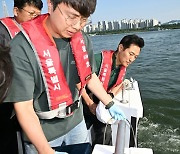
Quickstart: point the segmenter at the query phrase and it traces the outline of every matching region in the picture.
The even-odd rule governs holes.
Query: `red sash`
[[[81,95],[81,91],[87,83],[91,77],[91,67],[90,65],[88,56],[84,40],[82,36],[81,32],[76,33],[71,39],[71,43],[70,41],[72,49],[72,50],[76,63],[78,71],[79,77],[80,77],[81,85],[80,93]]]
[[[12,17],[8,17],[4,18],[0,19],[0,20],[4,26],[5,26],[8,31],[10,35],[11,39],[15,37],[16,34],[20,32],[20,29],[18,25],[14,20]]]
[[[60,56],[55,44],[52,38],[49,34],[46,28],[45,23],[46,20],[48,16],[47,14],[39,16],[33,20],[32,21],[23,23],[22,26],[24,29],[26,33],[23,32],[27,39],[31,39],[29,41],[32,47],[35,52],[37,60],[38,60],[41,71],[46,88],[47,96],[48,97],[49,109],[52,110],[58,108],[61,103],[66,103],[67,106],[73,103],[73,101],[71,93],[65,77],[61,62],[60,61]],[[73,37],[75,37],[76,38],[72,38],[71,45],[72,45],[72,49],[75,59],[78,71],[78,73],[80,76],[81,82],[81,86],[83,86],[89,81],[85,78],[91,75],[91,69],[90,65],[83,65],[90,62],[89,61],[86,50],[85,49],[84,41],[81,33],[80,33]],[[73,44],[75,43],[80,43],[78,44]]]
[[[102,51],[102,60],[101,67],[99,73],[99,78],[102,83],[105,90],[107,91],[111,90],[107,88],[109,87],[108,86],[110,78],[112,66],[113,60],[112,62],[112,58],[114,51],[110,50],[104,50],[106,51]],[[124,77],[126,72],[126,68],[123,66],[122,65],[116,82],[111,88],[111,89],[118,85],[121,83],[122,83]]]

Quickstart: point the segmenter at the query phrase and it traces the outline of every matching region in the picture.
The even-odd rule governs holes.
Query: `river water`
[[[144,110],[144,117],[139,120],[138,133],[138,146],[141,147],[152,148],[154,153],[155,154],[180,154],[180,30],[165,30],[163,31],[137,32],[133,33],[143,38],[145,42],[145,45],[136,61],[128,67],[126,77],[127,78],[133,77],[134,79],[138,81],[142,99]],[[119,43],[123,36],[128,34],[122,34],[109,35],[97,36],[91,36],[95,52],[99,52],[104,49],[111,49],[116,50]]]

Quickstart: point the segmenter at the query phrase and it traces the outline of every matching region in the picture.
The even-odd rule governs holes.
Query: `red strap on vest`
[[[0,19],[3,25],[5,26],[9,33],[12,39],[13,38],[14,38],[16,34],[20,32],[20,30],[17,24],[18,23],[15,23],[14,19],[11,17],[8,17]]]
[[[102,83],[105,90],[107,91],[108,87],[108,85],[110,78],[112,66],[112,56],[114,52],[115,51],[109,50],[111,51],[107,50],[103,50],[105,51],[102,51],[102,60],[100,69],[99,74],[99,78]]]
[[[81,84],[80,94],[81,96],[81,91],[85,86],[91,77],[91,67],[90,65],[88,56],[84,40],[82,36],[82,34],[83,33],[79,32],[77,33],[71,38],[71,42],[69,43],[71,43],[72,51],[73,52],[76,63],[77,66],[80,66],[76,68],[78,69],[78,74],[80,78]]]
[[[26,33],[24,33],[25,37],[27,33],[27,40],[29,36],[30,40],[29,41],[32,47],[35,52],[37,60],[38,60],[41,71],[46,88],[47,96],[48,97],[49,109],[52,110],[58,108],[60,104],[66,102],[67,106],[73,103],[72,96],[68,85],[64,74],[63,68],[60,61],[60,56],[55,44],[53,41],[53,39],[49,37],[48,33],[45,29],[44,25],[43,24],[48,16],[48,14],[39,16],[33,20],[32,21],[23,23],[22,25]],[[81,81],[82,85],[84,85],[84,81],[86,77],[84,73],[83,74],[84,69],[79,69],[81,68],[80,64],[84,63],[82,55],[84,54],[80,53],[84,47],[80,44],[76,44],[76,46],[75,47],[74,43],[78,43],[78,39],[75,38],[79,37],[80,41],[82,39],[82,35],[77,35],[73,40],[71,44],[72,44],[72,49],[74,54],[76,58],[75,59],[77,62],[78,69]],[[86,71],[86,72],[91,74],[91,69],[90,72]],[[32,45],[31,43],[32,40]]]
[[[102,51],[102,58],[101,67],[99,73],[99,78],[102,83],[105,90],[107,91],[111,90],[107,88],[109,87],[108,86],[110,78],[112,67],[112,62],[113,64],[112,58],[114,51],[112,50],[106,50]],[[121,83],[122,83],[124,77],[126,72],[126,68],[123,66],[122,65],[116,82],[111,88],[111,89],[118,85]]]

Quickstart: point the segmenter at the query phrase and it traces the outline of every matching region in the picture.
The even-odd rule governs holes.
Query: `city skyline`
[[[127,1],[113,0],[112,1],[106,0],[97,0],[97,6],[95,11],[93,15],[91,16],[93,24],[95,24],[99,21],[105,21],[103,20],[110,21],[114,20],[131,19],[145,19],[143,20],[150,19],[155,19],[163,23],[173,20],[179,20],[180,18],[180,10],[179,8],[180,4],[180,0],[154,0],[148,1],[140,0],[136,1],[132,0]],[[9,14],[11,17],[13,14],[12,10],[13,8],[13,0],[5,0]],[[42,0],[43,2],[43,6],[42,13],[46,13],[47,11],[47,0]],[[3,17],[3,12],[4,11],[0,11],[0,17]],[[2,10],[2,0],[1,0],[0,9],[1,10]]]
[[[160,22],[158,20],[154,19],[143,20],[141,19],[132,20],[122,19],[124,20],[108,21],[99,21],[98,24],[92,24],[88,25],[83,28],[83,31],[88,33],[95,32],[108,31],[117,30],[132,29],[136,29],[149,28],[147,27],[151,28],[157,25],[160,25]]]

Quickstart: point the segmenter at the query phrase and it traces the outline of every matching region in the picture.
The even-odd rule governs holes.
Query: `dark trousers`
[[[10,119],[13,108],[13,106],[12,104],[4,103],[5,104],[0,104],[0,154],[18,154],[17,138],[16,133],[16,129],[14,121],[11,119]]]
[[[103,144],[103,140],[105,145],[112,145],[111,126],[112,125],[107,125],[99,121],[96,116],[91,113],[88,107],[85,103],[84,101],[83,104],[83,108],[84,116],[87,128],[88,130],[93,124],[92,130],[93,128],[92,141],[92,146],[94,147],[95,144]],[[105,136],[105,141],[104,138],[104,134]]]

